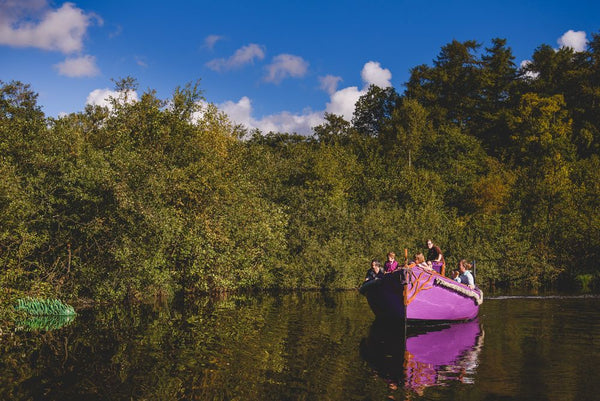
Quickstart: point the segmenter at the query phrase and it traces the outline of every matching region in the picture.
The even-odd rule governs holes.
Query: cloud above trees
[[[361,89],[355,86],[338,89],[338,85],[342,81],[341,77],[330,75],[318,77],[319,88],[327,93],[330,97],[324,110],[318,111],[307,109],[301,113],[292,113],[288,111],[265,116],[259,119],[253,117],[252,100],[245,95],[236,101],[230,100],[217,105],[219,109],[225,112],[234,122],[242,125],[251,130],[258,129],[264,132],[293,132],[310,136],[313,127],[324,122],[324,112],[340,115],[348,121],[352,119],[356,102],[366,93],[370,85],[374,85],[384,88],[390,87],[392,75],[388,69],[382,68],[379,62],[369,61],[362,67],[361,76],[364,85]],[[284,53],[273,57],[270,63],[264,67],[266,72],[262,80],[267,83],[279,84],[287,78],[303,78],[308,74],[309,63],[300,56]],[[245,66],[265,58],[265,47],[257,44],[250,44],[235,51],[233,55],[227,58],[217,58],[209,61],[206,66],[214,71],[223,72]],[[205,46],[211,48],[222,37],[212,34],[205,39]]]
[[[253,64],[255,60],[262,60],[265,56],[265,51],[264,46],[252,43],[237,50],[236,50],[234,54],[228,58],[220,58],[214,59],[206,63],[207,67],[215,71],[220,72],[233,69],[240,68],[248,64]]]
[[[569,47],[577,52],[581,52],[585,50],[588,42],[585,31],[577,31],[569,30],[560,37],[557,42],[561,48],[565,47]]]
[[[280,113],[266,116],[260,119],[252,118],[252,101],[246,96],[242,97],[238,102],[228,101],[217,106],[229,115],[232,120],[251,129],[259,129],[264,132],[294,132],[306,135],[312,134],[312,128],[324,122],[324,112],[342,116],[346,121],[351,121],[354,113],[356,103],[360,97],[366,94],[370,85],[374,85],[384,88],[391,87],[392,74],[390,70],[382,67],[380,63],[375,61],[369,61],[362,67],[361,76],[364,87],[351,86],[338,89],[338,85],[342,81],[341,77],[330,75],[318,77],[320,89],[326,92],[330,97],[323,111],[306,110],[302,113],[296,114],[285,111]],[[305,75],[309,65],[300,57],[288,55],[281,55],[274,58],[268,69],[268,75],[264,80],[277,83],[288,77],[300,77]],[[578,52],[585,50],[588,42],[585,32],[569,30],[562,35],[557,41],[560,47],[569,47]],[[529,71],[525,75],[531,79],[536,79],[537,73]],[[530,61],[524,59],[519,66],[523,69],[531,62]]]
[[[99,75],[100,71],[96,65],[96,60],[94,56],[88,55],[83,55],[85,56],[68,58],[64,61],[55,65],[55,67],[59,72],[60,75],[71,77],[91,77]]]
[[[370,85],[376,85],[384,88],[391,86],[391,72],[387,69],[382,68],[379,62],[369,61],[363,67],[361,74],[364,85],[362,89],[354,86],[336,90],[337,85],[341,78],[329,75],[319,78],[321,88],[329,94],[330,98],[323,111],[315,111],[308,109],[302,113],[296,114],[285,111],[280,113],[266,116],[260,119],[252,118],[252,101],[246,96],[242,97],[238,102],[228,101],[217,105],[219,109],[226,113],[232,121],[242,125],[249,129],[258,129],[264,132],[284,132],[308,135],[312,134],[312,128],[323,123],[325,112],[340,115],[349,122],[352,118],[356,103],[362,95],[366,94]]]
[[[252,117],[252,102],[248,97],[244,96],[238,102],[228,101],[221,104],[217,105],[220,110],[227,114],[232,121],[242,125],[249,129],[260,129],[263,133],[274,132],[283,132],[305,134],[309,134],[314,126],[321,124],[323,121],[323,112],[314,112],[308,111],[302,114],[294,114],[286,111],[281,113],[266,116],[260,119],[256,119]]]
[[[320,87],[323,90],[330,95],[331,95],[336,92],[338,84],[338,83],[342,81],[342,78],[338,76],[329,75],[325,75],[327,76],[319,77]]]
[[[305,76],[308,70],[309,63],[307,62],[301,57],[289,54],[281,54],[274,57],[271,63],[266,67],[267,73],[264,79],[267,82],[278,84],[288,77],[297,78]]]
[[[100,106],[105,107],[112,108],[111,99],[117,99],[124,102],[131,103],[139,101],[138,95],[136,91],[132,91],[122,92],[111,90],[106,88],[104,89],[97,89],[91,92],[88,96],[86,100],[86,105]]]
[[[251,130],[258,129],[264,132],[293,132],[305,135],[313,134],[313,127],[323,123],[325,112],[341,116],[348,121],[352,120],[356,103],[368,90],[369,86],[374,85],[384,89],[392,86],[392,74],[390,70],[381,66],[378,61],[367,61],[361,71],[362,86],[338,87],[343,78],[333,75],[318,76],[318,88],[327,93],[329,97],[323,110],[313,110],[308,108],[298,113],[284,111],[259,118],[254,117],[252,99],[243,95],[238,101],[230,100],[216,105],[219,109],[228,114],[232,121],[242,125]],[[270,63],[265,66],[264,82],[278,84],[289,78],[301,78],[308,75],[309,63],[301,57],[291,54],[279,54],[271,59]],[[214,59],[205,64],[211,69],[220,72],[242,67],[266,58],[266,47],[252,43],[237,49],[231,57]],[[57,65],[61,74],[69,76],[83,76],[94,73],[89,55]],[[584,51],[588,42],[585,32],[568,30],[557,41],[561,47],[569,47],[577,51]],[[114,92],[99,89],[89,94],[87,104],[108,104],[107,97],[110,95],[115,96]],[[224,37],[217,35],[210,35],[205,38],[205,47],[211,48]],[[520,67],[525,70],[529,60],[522,60]],[[535,80],[535,72],[527,72],[527,77]]]
[[[348,121],[351,121],[354,111],[356,103],[361,96],[367,93],[369,86],[373,85],[385,88],[392,86],[391,81],[392,76],[391,72],[387,69],[382,68],[379,62],[369,61],[362,68],[361,75],[364,85],[361,90],[354,86],[345,88],[335,92],[331,96],[330,102],[327,103],[326,110],[329,113],[340,115]]]
[[[18,47],[32,47],[46,50],[59,51],[65,54],[82,51],[83,47],[83,41],[88,28],[95,23],[102,25],[102,20],[96,15],[92,13],[86,13],[72,3],[64,3],[60,8],[52,9],[47,1],[33,0],[24,0],[20,1],[0,1],[0,44]]]
[[[391,79],[392,75],[390,71],[387,69],[382,68],[379,62],[370,61],[364,65],[361,75],[363,80],[368,86],[372,84],[381,88],[386,88],[391,86]]]
[[[51,51],[56,51],[66,54],[80,53],[84,47],[84,41],[89,27],[95,24],[103,25],[102,19],[94,13],[87,13],[73,4],[68,2],[58,8],[54,8],[45,0],[12,0],[7,1],[0,1],[0,45],[6,45],[19,48],[26,48],[31,47]],[[60,75],[71,77],[86,77],[98,75],[99,71],[94,56],[85,55],[76,57],[68,57],[65,61],[54,66],[58,71]]]
[[[207,49],[213,50],[216,43],[224,39],[224,37],[220,35],[214,35],[214,34],[206,37],[204,41],[204,47],[209,48]]]

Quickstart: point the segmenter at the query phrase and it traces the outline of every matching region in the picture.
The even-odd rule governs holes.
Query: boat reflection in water
[[[361,341],[360,348],[361,356],[381,378],[388,382],[391,389],[401,387],[422,394],[425,388],[433,386],[445,386],[456,380],[465,383],[473,383],[479,355],[483,345],[484,333],[477,319],[468,322],[437,324],[433,326],[416,325],[412,326],[395,325],[376,319],[370,329],[369,336]]]

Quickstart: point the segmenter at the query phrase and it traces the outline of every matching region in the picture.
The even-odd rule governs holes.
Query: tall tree
[[[472,133],[482,140],[482,143],[488,152],[495,155],[501,155],[506,149],[510,143],[510,132],[507,121],[510,110],[515,106],[515,82],[517,75],[517,71],[511,49],[506,47],[506,39],[494,38],[492,42],[492,47],[486,49],[481,58],[481,85],[479,103],[475,110],[471,127]]]
[[[416,156],[426,140],[431,140],[432,130],[428,120],[428,114],[424,107],[415,99],[410,99],[405,97],[394,111],[389,126],[385,129],[387,140],[385,146],[389,153],[406,160],[407,168],[412,169],[413,158]]]
[[[480,46],[476,41],[459,42],[455,40],[441,48],[441,53],[435,61],[434,66],[438,71],[440,104],[448,111],[448,118],[462,128],[467,125],[478,103],[478,93],[480,85],[479,62],[474,54]]]
[[[368,137],[377,137],[388,122],[399,101],[399,96],[393,87],[381,88],[372,84],[368,89],[367,93],[361,96],[357,102],[352,120],[352,124],[359,134]]]
[[[575,153],[575,149],[570,140],[572,133],[572,123],[568,115],[562,94],[546,97],[531,93],[522,97],[514,128],[514,139],[518,147],[518,160],[520,172],[520,178],[517,185],[521,195],[521,206],[526,224],[534,228],[532,242],[535,244],[541,260],[548,262],[548,269],[540,273],[548,281],[555,277],[557,270],[552,270],[558,263],[556,252],[562,245],[555,242],[562,234],[565,214],[574,207],[572,196],[575,188],[571,179],[571,174]]]
[[[594,154],[597,154],[600,149],[600,33],[592,34],[592,38],[588,44],[587,50],[576,54],[576,62],[577,68],[573,75],[575,75],[574,86],[577,90],[573,99],[574,135],[574,140],[578,147],[579,154],[584,157],[588,157]]]
[[[479,99],[480,77],[479,67],[480,63],[475,54],[480,45],[475,41],[471,40],[463,42],[455,40],[441,48],[441,52],[434,61],[433,67],[419,66],[411,70],[411,77],[407,85],[406,95],[411,98],[415,98],[422,104],[429,109],[436,125],[441,125],[447,122],[451,122],[462,128],[467,127],[478,104]]]

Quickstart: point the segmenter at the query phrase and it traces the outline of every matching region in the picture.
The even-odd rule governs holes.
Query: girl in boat
[[[414,259],[416,266],[423,268],[425,270],[429,270],[427,271],[433,270],[431,261],[425,261],[425,256],[421,253],[419,253],[414,256]]]
[[[389,252],[387,255],[387,260],[384,265],[384,269],[385,273],[390,273],[394,271],[398,268],[398,263],[395,259],[395,255],[396,256],[394,252]]]

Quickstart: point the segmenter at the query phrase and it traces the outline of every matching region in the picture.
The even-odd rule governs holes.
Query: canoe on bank
[[[406,319],[414,321],[464,321],[474,319],[478,314],[479,306],[483,301],[483,294],[481,290],[477,289],[472,290],[467,286],[444,276],[435,271],[431,271],[415,266],[398,269],[392,273],[385,274],[382,278],[372,280],[363,284],[360,289],[361,293],[365,295],[371,308],[377,317],[395,319]]]

